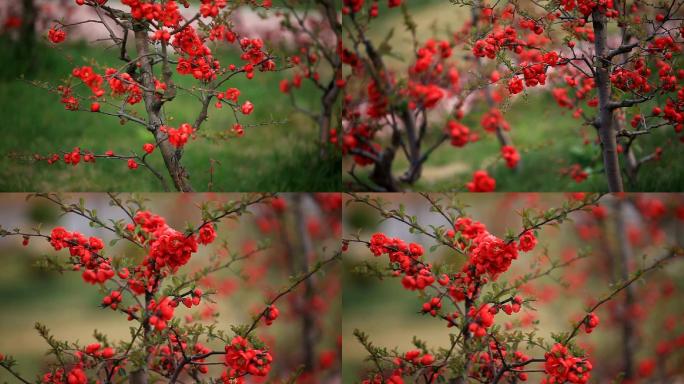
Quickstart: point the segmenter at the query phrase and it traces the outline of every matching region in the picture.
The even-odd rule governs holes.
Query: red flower
[[[572,356],[566,347],[558,343],[553,346],[551,350],[545,354],[546,361],[544,367],[546,373],[549,377],[542,380],[541,384],[569,383],[578,384],[586,384],[590,377],[590,372],[592,369],[592,365],[588,360]]]
[[[654,359],[650,358],[647,358],[639,363],[638,370],[638,372],[639,376],[644,378],[646,377],[650,377],[653,373],[656,367],[656,363]]]
[[[251,114],[254,108],[253,104],[249,101],[247,101],[242,105],[241,110],[241,111],[244,115],[248,115]]]
[[[492,308],[489,304],[484,304],[478,309],[471,307],[470,311],[468,315],[473,321],[469,324],[468,329],[475,337],[482,337],[486,335],[486,329],[492,326],[494,322],[494,316],[492,312]]]
[[[177,148],[182,148],[187,142],[190,137],[194,132],[194,128],[188,124],[184,123],[178,128],[162,127],[162,130],[166,132],[168,136],[170,143]]]
[[[199,236],[198,241],[200,244],[205,245],[212,243],[215,239],[217,235],[213,226],[214,225],[209,224],[202,226],[202,227],[199,231]]]
[[[279,311],[275,306],[271,305],[266,308],[264,315],[265,325],[270,326],[273,322],[273,321],[277,319],[279,315]]]
[[[143,146],[143,150],[148,154],[150,154],[154,151],[155,147],[153,144],[149,143],[145,143]]]
[[[466,184],[467,189],[471,192],[493,192],[496,186],[496,182],[494,178],[490,177],[486,171],[482,170],[479,170],[474,173],[472,181]]]
[[[501,152],[502,156],[505,160],[508,167],[512,169],[516,167],[516,166],[520,160],[520,155],[517,150],[512,146],[506,145],[501,147]]]
[[[60,29],[56,29],[56,27],[52,27],[48,32],[48,38],[52,43],[57,44],[61,43],[62,42],[66,39],[66,33],[64,30]]]
[[[599,325],[599,318],[593,313],[589,313],[584,320],[584,324],[586,333],[589,334]]]
[[[519,242],[518,249],[524,252],[528,252],[534,249],[537,243],[537,239],[531,231],[527,231],[520,237]]]
[[[519,77],[514,77],[509,81],[508,86],[509,92],[514,95],[522,92],[524,88],[523,84],[522,79],[518,78]]]
[[[272,358],[269,352],[258,349],[253,349],[247,339],[237,336],[232,340],[230,345],[225,346],[225,364],[230,368],[229,372],[224,372],[222,378],[226,382],[232,382],[232,379],[236,379],[248,374],[259,376],[266,376],[270,371]]]
[[[447,132],[451,137],[451,145],[457,147],[462,147],[466,145],[469,141],[470,131],[468,127],[452,120],[447,123]]]

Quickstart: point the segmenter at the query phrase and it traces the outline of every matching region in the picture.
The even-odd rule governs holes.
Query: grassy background
[[[3,139],[0,143],[0,191],[106,191],[162,191],[159,181],[142,168],[130,172],[124,161],[99,160],[96,164],[80,164],[74,168],[63,163],[54,165],[10,158],[10,154],[33,155],[69,151],[75,146],[101,153],[109,149],[125,155],[132,150],[141,153],[143,144],[152,140],[151,134],[135,123],[120,125],[117,118],[85,112],[66,111],[57,96],[19,79],[25,65],[13,56],[9,41],[0,41],[0,49],[5,52],[0,73],[0,112],[4,119]],[[241,120],[243,125],[276,122],[272,124],[246,127],[243,138],[223,140],[198,139],[187,144],[183,159],[194,188],[199,191],[208,190],[210,159],[220,161],[215,170],[213,191],[331,191],[340,189],[340,158],[334,157],[325,161],[319,160],[317,147],[318,129],[306,116],[295,113],[287,97],[278,91],[279,80],[291,76],[288,71],[280,72],[256,73],[253,81],[238,75],[225,84],[226,88],[237,87],[242,91],[240,101],[250,100],[256,105],[253,114]],[[55,48],[39,45],[35,50],[34,71],[26,76],[27,80],[46,81],[56,86],[69,75],[73,67],[87,64],[120,67],[116,52],[80,43],[59,45]],[[199,102],[192,96],[180,90],[176,100],[168,104],[165,111],[173,126],[194,121],[199,110]],[[211,106],[209,117],[200,130],[206,134],[221,132],[231,128],[235,121],[229,108],[218,110]],[[318,93],[305,88],[297,94],[303,105],[315,110]],[[241,62],[234,51],[214,49],[223,65]],[[159,171],[167,174],[159,151],[150,156],[152,165]],[[175,75],[175,81],[186,88],[199,84],[190,76]],[[87,108],[89,104],[85,101],[81,104]],[[143,111],[141,102],[137,109]]]
[[[483,131],[480,124],[481,117],[486,110],[484,103],[479,102],[474,110],[465,117],[464,124],[480,134],[480,141],[461,148],[455,148],[446,143],[436,150],[425,164],[422,178],[413,186],[407,186],[409,190],[426,191],[462,191],[476,169],[486,169],[497,181],[497,191],[532,191],[545,192],[574,191],[607,191],[607,183],[603,174],[600,148],[593,142],[597,137],[592,128],[581,127],[582,122],[573,118],[569,112],[560,108],[550,94],[534,91],[516,99],[509,105],[502,108],[511,127],[511,136],[522,157],[518,172],[511,171],[500,156],[500,147],[494,135]],[[624,184],[627,190],[642,191],[679,191],[684,189],[684,155],[671,128],[660,129],[650,137],[640,137],[641,154],[649,154],[658,146],[664,147],[665,151],[661,161],[646,163],[641,169],[637,183],[633,185]],[[417,37],[420,44],[430,37],[447,38],[469,19],[469,10],[440,0],[421,1],[407,0],[407,4],[411,17],[417,25]],[[393,55],[386,58],[387,64],[403,73],[413,52],[411,36],[404,26],[402,13],[397,9],[386,9],[381,1],[380,16],[370,24],[369,35],[372,41],[382,42],[392,28],[393,34],[390,43]],[[579,184],[560,171],[578,162],[589,174],[589,179]],[[445,117],[439,116],[429,128],[430,133],[424,141],[424,148],[430,147],[442,133]],[[403,152],[399,151],[394,165],[395,175],[401,175],[409,166]],[[345,183],[353,181],[346,173],[352,163],[346,158],[343,166]],[[366,181],[371,169],[357,168],[356,174]],[[454,54],[456,58],[468,56],[470,52],[456,50]],[[592,142],[588,145],[583,145],[584,135]],[[628,111],[630,117],[639,111],[635,109]]]

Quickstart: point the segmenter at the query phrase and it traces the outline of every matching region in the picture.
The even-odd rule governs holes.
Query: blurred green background
[[[412,341],[414,335],[435,350],[449,346],[449,333],[458,333],[446,327],[444,321],[419,312],[426,299],[417,292],[411,292],[404,289],[399,278],[378,279],[358,270],[364,262],[377,263],[382,270],[387,266],[387,256],[374,257],[365,245],[350,243],[349,251],[345,255],[343,274],[344,293],[343,298],[344,317],[343,326],[343,383],[355,383],[373,364],[365,360],[368,353],[353,335],[354,328],[366,332],[375,346],[398,350],[402,353],[414,348]],[[590,298],[597,298],[612,289],[603,268],[606,262],[598,245],[588,257],[534,282],[534,293],[522,291],[523,298],[538,300],[531,305],[538,311],[522,310],[519,314],[497,316],[497,323],[529,324],[521,328],[525,333],[532,330],[530,322],[539,320],[538,335],[547,338],[551,332],[567,331],[582,313]],[[524,207],[547,208],[560,206],[567,196],[562,194],[491,194],[455,194],[455,200],[467,206],[466,215],[485,224],[491,233],[503,238],[508,228],[519,233],[522,221],[516,212]],[[345,230],[343,238],[351,238],[359,232],[361,240],[368,240],[372,234],[378,232],[422,245],[426,253],[426,260],[436,265],[449,264],[459,267],[465,261],[447,247],[438,247],[433,253],[428,250],[435,242],[426,236],[410,233],[406,225],[391,219],[382,222],[376,211],[357,203],[350,203],[345,213]],[[621,366],[621,324],[611,319],[607,304],[597,311],[602,323],[591,336],[581,332],[577,340],[595,362],[592,383],[607,383]],[[568,221],[557,228],[545,227],[538,235],[539,243],[533,252],[521,253],[508,272],[499,277],[499,281],[507,281],[531,272],[535,261],[541,258],[546,248],[551,259],[560,260],[588,246],[588,242],[577,237],[573,222]],[[677,325],[677,332],[662,331],[665,318],[681,319],[682,311],[680,296],[674,296],[670,302],[653,305],[646,298],[642,304],[647,311],[648,321],[640,321],[637,332],[640,336],[636,355],[637,361],[654,355],[655,345],[662,340],[669,340],[681,334],[684,329]],[[398,209],[402,203],[408,215],[417,215],[417,222],[424,227],[447,224],[442,217],[429,211],[429,205],[419,194],[373,194],[388,203],[386,209]],[[683,288],[684,264],[681,260],[667,265],[662,271],[653,273],[638,285],[642,292],[656,293],[663,281],[674,281],[679,293]],[[650,244],[636,253],[635,258],[648,254],[647,261],[663,254],[660,246]],[[672,370],[681,366],[682,353],[678,352],[664,359]],[[534,357],[544,356],[539,349],[525,350],[521,351]],[[612,244],[616,239],[610,234],[596,240]],[[570,217],[580,223],[589,215],[580,213]],[[540,382],[542,375],[530,374],[529,383]],[[668,203],[678,200],[676,195],[662,197]],[[614,301],[619,302],[623,296],[618,296]],[[560,285],[563,280],[568,286]]]
[[[135,123],[121,125],[116,117],[65,110],[58,96],[32,85],[30,79],[56,86],[69,76],[73,67],[85,65],[119,67],[118,53],[103,46],[68,41],[57,46],[39,43],[33,51],[34,71],[25,74],[26,59],[13,54],[12,42],[3,37],[0,41],[3,63],[0,69],[0,112],[4,118],[3,139],[0,144],[0,191],[162,191],[162,187],[154,176],[141,167],[134,171],[128,169],[125,161],[111,161],[100,159],[94,164],[82,163],[75,167],[62,163],[52,165],[14,158],[18,155],[48,154],[70,151],[76,146],[99,153],[110,149],[119,154],[142,153],[142,144],[152,141],[151,133]],[[242,138],[218,139],[197,138],[188,142],[182,161],[189,173],[192,186],[199,191],[209,191],[211,159],[215,160],[212,191],[340,191],[340,158],[336,151],[326,160],[319,159],[318,128],[308,117],[295,111],[287,96],[279,92],[279,80],[293,76],[288,70],[274,72],[257,72],[251,81],[241,74],[225,83],[225,88],[235,87],[241,90],[240,102],[251,100],[255,106],[253,113],[240,119],[246,130]],[[200,105],[195,97],[179,89],[177,98],[164,108],[172,126],[195,121]],[[209,117],[202,127],[200,133],[211,136],[229,130],[235,121],[230,108],[216,109],[211,103]],[[299,104],[311,110],[317,110],[319,93],[306,82],[297,93]],[[237,51],[213,46],[214,53],[224,66],[241,63]],[[188,89],[198,85],[193,77],[174,74],[174,82]],[[149,157],[155,169],[167,176],[160,153],[156,151]],[[134,110],[144,111],[141,102]],[[103,104],[102,111],[113,108]]]
[[[46,325],[57,339],[86,345],[95,341],[92,335],[95,329],[107,335],[110,341],[129,340],[129,327],[137,324],[127,321],[124,315],[99,307],[103,296],[99,287],[84,283],[80,273],[46,271],[33,265],[39,260],[46,257],[66,260],[68,250],[57,252],[43,239],[34,238],[26,248],[21,245],[21,237],[0,238],[0,308],[0,353],[14,356],[18,362],[16,370],[29,380],[46,371],[46,363],[54,360],[45,356],[48,346],[33,328],[36,321]],[[199,307],[187,310],[183,305],[177,308],[175,316],[181,318],[191,313],[196,319],[209,304],[220,314],[217,327],[231,335],[230,325],[251,324],[253,314],[262,309],[267,297],[291,284],[286,267],[277,247],[277,234],[262,234],[250,214],[237,220],[224,220],[217,226],[218,239],[209,247],[201,247],[188,264],[181,268],[180,273],[189,273],[207,265],[208,258],[216,252],[222,252],[221,241],[226,239],[229,251],[241,253],[262,241],[271,241],[275,248],[257,253],[247,261],[237,262],[232,269],[210,275],[221,294],[212,296],[213,305],[207,297]],[[86,221],[73,215],[59,216],[54,204],[36,199],[25,202],[25,194],[4,194],[0,200],[0,225],[7,230],[17,227],[27,232],[38,223],[42,223],[43,233],[49,233],[52,227],[60,225],[71,231],[78,231],[87,236],[99,236],[106,242],[106,256],[112,257],[141,255],[139,249],[122,240],[114,246],[107,245],[113,237],[107,230],[89,228]],[[288,303],[297,302],[291,294],[275,303],[282,313],[270,328],[259,324],[256,334],[272,348],[274,363],[270,380],[291,374],[301,362],[302,353],[300,332],[301,322]],[[147,209],[166,218],[168,224],[182,231],[188,222],[196,225],[202,220],[197,204],[208,201],[223,201],[239,199],[237,194],[142,194],[140,195],[148,200]],[[326,297],[325,306],[317,315],[315,347],[316,356],[326,351],[337,351],[341,314],[341,299],[339,295]],[[105,194],[67,194],[70,202],[83,197],[88,208],[95,208],[101,218],[124,218],[123,211],[108,205],[109,199]],[[337,267],[330,265],[317,276],[339,284]],[[339,366],[338,360],[332,360],[332,368],[316,377],[339,377],[334,368]],[[338,244],[338,238],[315,242],[316,249],[324,245],[329,249]],[[0,382],[17,383],[4,369],[0,369]],[[204,344],[221,350],[224,345]],[[214,366],[210,372],[220,372],[221,366]],[[254,207],[249,210],[257,214],[260,209]],[[330,256],[321,253],[321,258]]]
[[[477,101],[462,123],[480,134],[480,140],[460,148],[453,147],[447,142],[433,152],[423,169],[422,176],[415,185],[404,187],[416,191],[464,191],[466,182],[471,181],[473,172],[485,168],[497,182],[496,191],[512,191],[550,192],[569,191],[606,191],[608,187],[604,176],[600,148],[593,143],[597,138],[594,128],[582,127],[582,121],[573,118],[569,110],[560,108],[548,90],[533,89],[500,108],[511,127],[510,135],[522,158],[518,171],[509,170],[501,158],[499,143],[494,135],[483,131],[480,124],[481,117],[487,110],[486,103]],[[626,190],[643,192],[658,191],[679,191],[684,189],[684,153],[672,127],[659,129],[648,137],[638,140],[640,157],[653,152],[659,146],[664,148],[662,160],[643,164],[636,185],[625,184]],[[405,0],[410,16],[417,26],[417,42],[422,45],[428,38],[453,40],[453,33],[460,30],[470,18],[470,9],[442,0]],[[370,40],[379,44],[393,31],[389,43],[391,54],[385,57],[386,64],[403,76],[414,54],[411,34],[405,27],[402,13],[398,8],[386,9],[386,2],[380,2],[379,17],[370,23],[368,33]],[[441,137],[448,116],[439,116],[436,112],[424,141],[424,148],[428,148]],[[578,164],[589,173],[589,178],[580,184],[560,171],[574,164]],[[395,175],[401,175],[409,166],[402,151],[398,151],[393,167]],[[473,54],[458,47],[453,56],[461,68]],[[353,162],[345,157],[343,176],[346,183],[352,183],[353,179],[347,173]],[[372,167],[356,168],[356,174],[363,180],[367,180]],[[630,117],[639,112],[636,106],[628,111]],[[462,72],[462,76],[470,76],[471,69]],[[592,141],[588,146],[583,143],[585,137]],[[652,105],[647,105],[643,110],[650,111]]]

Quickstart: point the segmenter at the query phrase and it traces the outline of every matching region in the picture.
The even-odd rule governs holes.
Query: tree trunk
[[[147,384],[148,382],[148,375],[146,371],[146,369],[141,368],[131,373],[130,377],[129,378],[129,384]]]
[[[166,133],[162,132],[160,128],[163,124],[161,117],[161,110],[162,102],[159,101],[155,93],[154,76],[149,54],[149,38],[144,26],[140,24],[135,24],[134,30],[137,53],[139,57],[141,76],[141,83],[145,89],[143,91],[143,98],[148,116],[148,128],[153,134],[158,145],[167,169],[176,189],[183,192],[192,192],[192,188],[189,182],[187,173],[180,163],[181,152],[176,150],[168,141]]]
[[[314,347],[316,339],[315,320],[309,305],[314,295],[313,277],[305,280],[303,298],[301,331],[304,368],[306,372],[311,372],[315,370],[315,354]],[[309,272],[309,258],[314,252],[306,221],[306,210],[303,204],[302,195],[295,195],[295,215],[297,223],[297,231],[299,235],[301,251],[299,255],[300,262],[299,269],[300,274]]]
[[[321,147],[320,154],[321,158],[327,158],[326,148],[330,141],[330,132],[332,121],[332,116],[336,101],[340,91],[336,84],[336,79],[333,77],[322,99],[322,111],[318,118],[319,132],[320,143]]]
[[[37,11],[33,0],[22,0],[22,23],[20,28],[19,41],[15,48],[15,55],[21,59],[20,62],[24,63],[22,70],[27,73],[32,72],[35,68],[35,61],[33,58],[36,41],[36,27]]]
[[[398,192],[400,189],[392,174],[392,165],[395,155],[396,149],[393,147],[387,147],[380,155],[379,153],[380,160],[375,163],[373,171],[371,174],[370,178],[374,183],[383,188],[388,192]]]
[[[630,313],[635,301],[635,294],[633,285],[629,285],[625,290],[625,298],[623,303],[622,318],[622,346],[624,369],[624,379],[630,382],[634,377],[634,356],[636,348],[635,330],[632,318]],[[618,242],[620,262],[620,276],[623,282],[630,278],[630,272],[629,265],[633,257],[633,251],[627,236],[626,223],[625,224],[628,205],[627,200],[618,200],[616,204],[615,219],[616,217],[616,230],[618,233]]]
[[[409,168],[405,174],[401,177],[401,181],[405,182],[409,184],[413,184],[422,176],[422,167],[423,163],[421,154],[420,141],[417,130],[415,117],[410,109],[404,108],[401,112],[400,118],[404,124],[404,128],[407,134],[409,158],[408,160],[410,164]]]
[[[623,186],[618,154],[616,133],[613,127],[613,113],[609,105],[611,97],[610,71],[612,64],[610,60],[606,59],[608,50],[607,45],[607,20],[605,14],[598,10],[595,10],[592,15],[593,27],[595,35],[595,60],[594,69],[596,73],[596,84],[598,88],[599,104],[599,117],[597,123],[602,147],[604,166],[608,182],[610,192],[623,192]]]

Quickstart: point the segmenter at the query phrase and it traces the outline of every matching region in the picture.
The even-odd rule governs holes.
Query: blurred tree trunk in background
[[[622,311],[622,345],[624,374],[623,378],[627,381],[632,381],[635,377],[635,365],[634,360],[637,348],[634,321],[631,314],[636,302],[636,293],[633,285],[629,285],[625,290],[625,294]],[[627,221],[629,201],[618,199],[616,204],[615,215],[620,261],[620,277],[623,281],[627,281],[631,277],[630,265],[634,257],[634,253],[628,237],[627,228]]]
[[[22,0],[22,22],[19,33],[19,38],[15,47],[15,57],[20,58],[19,62],[23,65],[21,73],[26,74],[33,72],[35,68],[35,64],[33,59],[36,42],[36,34],[35,29],[38,12],[34,0]]]

